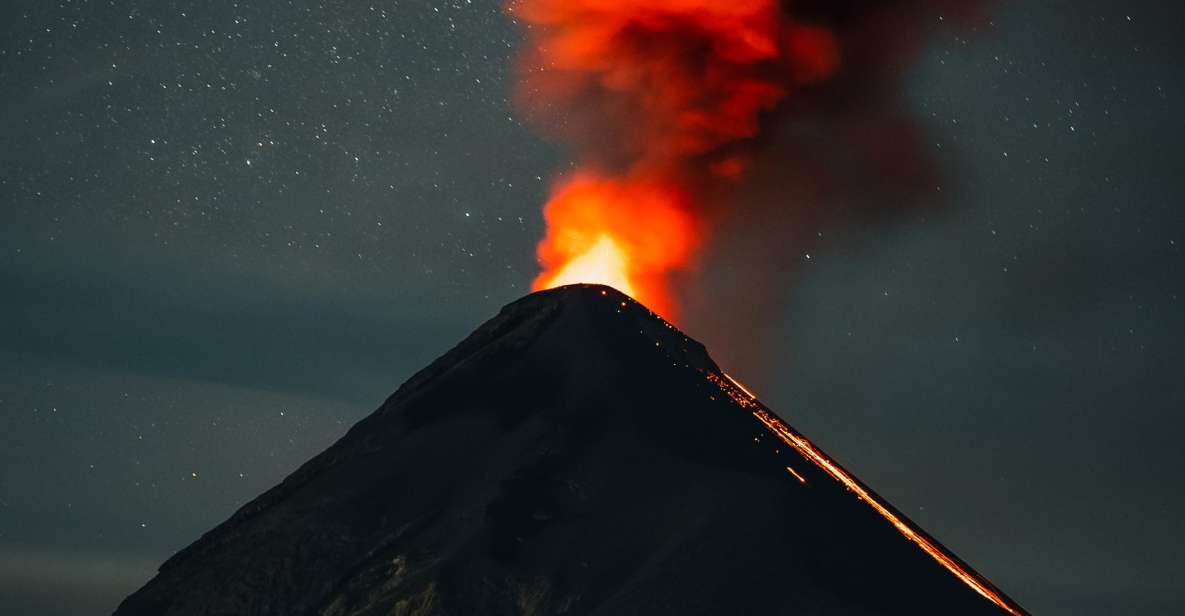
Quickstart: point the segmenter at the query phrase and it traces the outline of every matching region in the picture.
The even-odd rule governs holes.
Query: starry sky
[[[158,564],[331,443],[412,374],[529,287],[549,177],[570,165],[570,154],[526,127],[511,106],[511,59],[521,34],[493,1],[448,1],[210,3],[9,0],[0,7],[0,600],[6,614],[103,614],[150,577]],[[1178,614],[1185,609],[1185,494],[1179,489],[1185,458],[1178,436],[1185,427],[1185,177],[1181,11],[1168,2],[999,2],[972,28],[938,31],[905,81],[904,98],[940,161],[944,207],[831,229],[791,262],[765,264],[788,289],[759,341],[760,368],[738,373],[769,405],[1036,615]],[[712,320],[709,300],[687,328],[729,367],[729,324]]]

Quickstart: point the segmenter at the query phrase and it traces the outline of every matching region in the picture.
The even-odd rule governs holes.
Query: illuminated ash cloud
[[[548,230],[537,251],[543,271],[535,281],[536,289],[574,282],[600,282],[615,285],[670,318],[679,312],[670,285],[672,274],[693,270],[704,245],[728,216],[744,211],[743,188],[761,178],[756,171],[773,161],[802,168],[838,162],[815,154],[816,144],[775,137],[768,128],[788,120],[809,122],[833,134],[849,151],[840,163],[846,176],[898,175],[908,184],[926,176],[928,166],[913,152],[902,152],[917,140],[908,119],[892,113],[901,77],[935,25],[965,17],[974,3],[895,1],[647,0],[511,0],[506,10],[525,26],[525,41],[519,54],[517,102],[525,115],[544,131],[574,147],[578,168],[557,180],[544,211]]]

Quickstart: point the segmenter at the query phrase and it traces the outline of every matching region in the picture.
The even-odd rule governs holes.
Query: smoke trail
[[[533,123],[573,147],[579,169],[555,182],[553,196],[544,209],[548,230],[537,251],[543,271],[534,284],[538,288],[579,281],[612,283],[670,318],[678,314],[671,279],[696,268],[706,242],[731,245],[737,236],[718,237],[739,218],[796,221],[789,238],[868,205],[850,190],[852,182],[863,182],[863,193],[878,191],[883,201],[903,204],[932,180],[931,164],[921,153],[917,133],[899,101],[900,81],[935,25],[966,18],[975,3],[910,0],[730,0],[511,0],[507,10],[527,28],[519,59],[517,103]],[[773,189],[781,190],[781,199],[769,197]],[[769,258],[785,257],[773,249]]]

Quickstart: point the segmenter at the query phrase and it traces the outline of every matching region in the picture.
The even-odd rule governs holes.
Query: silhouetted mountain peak
[[[636,302],[607,286],[575,285],[532,294],[509,305],[446,354],[408,380],[376,412],[359,422],[338,442],[164,564],[158,576],[122,604],[117,614],[310,614],[344,616],[379,614],[1002,614],[1021,610],[778,418],[716,366],[702,346]]]

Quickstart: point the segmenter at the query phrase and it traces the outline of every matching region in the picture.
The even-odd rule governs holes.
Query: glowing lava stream
[[[728,396],[752,414],[783,441],[839,482],[888,521],[907,539],[915,544],[974,591],[1014,616],[1026,616],[1024,612],[1007,599],[988,582],[955,557],[947,552],[888,505],[882,502],[865,486],[849,474],[803,436],[784,423],[763,405],[742,385],[726,373],[722,373],[727,382],[714,373],[708,373],[707,378],[714,383]]]

